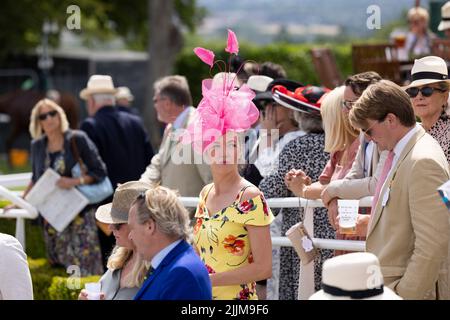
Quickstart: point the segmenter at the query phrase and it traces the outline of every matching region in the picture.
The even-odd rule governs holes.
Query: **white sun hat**
[[[118,99],[127,99],[128,101],[132,101],[134,100],[134,96],[132,95],[130,90],[128,87],[122,86],[117,88],[117,92],[115,96],[117,100]]]
[[[326,260],[323,265],[322,278],[322,289],[311,296],[309,300],[352,300],[356,299],[371,300],[403,300],[390,289],[383,286],[383,277],[381,273],[378,259],[373,253],[359,252],[342,255]]]
[[[441,82],[446,82],[450,83],[450,81],[448,78],[448,71],[446,62],[442,58],[435,56],[427,56],[420,59],[416,59],[414,63],[413,67],[411,71],[411,83],[405,88],[422,86],[426,84]]]
[[[439,32],[440,31],[443,31],[447,29],[450,29],[450,1],[447,1],[441,8],[441,21],[438,27]]]
[[[107,94],[107,93],[114,94],[118,91],[114,87],[112,77],[108,75],[93,75],[88,79],[87,87],[80,91],[80,98],[87,100],[91,94],[98,94],[102,93]]]

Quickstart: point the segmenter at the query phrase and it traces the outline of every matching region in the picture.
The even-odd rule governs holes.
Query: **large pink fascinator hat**
[[[195,54],[204,62],[209,65],[211,71],[216,64],[221,72],[217,74],[211,79],[206,79],[202,81],[202,99],[197,107],[195,116],[193,121],[187,128],[189,134],[184,136],[183,143],[192,143],[195,150],[200,153],[204,152],[210,144],[229,131],[242,132],[250,128],[259,118],[259,111],[252,101],[255,96],[254,91],[250,87],[245,84],[239,85],[236,74],[228,72],[225,61],[214,61],[214,54],[212,51],[198,47],[194,49]],[[228,39],[225,51],[230,53],[230,61],[232,55],[238,53],[239,47],[236,36],[233,31],[228,30]],[[226,66],[222,69],[221,63]]]

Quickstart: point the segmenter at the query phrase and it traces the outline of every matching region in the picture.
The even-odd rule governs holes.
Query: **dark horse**
[[[35,90],[17,90],[0,95],[0,113],[4,113],[9,115],[11,119],[11,133],[5,142],[6,149],[9,154],[15,140],[23,133],[28,134],[29,130],[28,131],[30,120],[31,110],[39,100],[45,98],[45,94]],[[60,100],[58,103],[64,110],[67,116],[69,122],[70,128],[75,129],[78,127],[78,122],[79,104],[74,96],[68,93],[60,93]]]

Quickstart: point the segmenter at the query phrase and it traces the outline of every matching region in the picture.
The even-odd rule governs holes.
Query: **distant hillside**
[[[375,31],[367,29],[366,22],[369,15],[365,12],[370,5],[378,5],[381,10],[381,28],[394,20],[400,19],[407,10],[414,5],[415,0],[198,0],[199,4],[207,9],[209,13],[203,25],[198,28],[199,34],[206,37],[212,37],[223,35],[223,31],[227,28],[232,28],[239,32],[240,37],[260,43],[270,42],[275,38],[286,37],[294,40],[300,37],[307,40],[313,40],[318,36],[334,37],[343,34],[359,38],[371,36]],[[421,5],[428,8],[429,0],[422,0]]]

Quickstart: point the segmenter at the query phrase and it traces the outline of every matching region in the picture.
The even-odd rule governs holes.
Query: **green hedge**
[[[101,276],[92,276],[80,278],[79,288],[75,289],[70,289],[68,283],[69,278],[65,277],[60,277],[56,276],[58,277],[53,277],[51,285],[48,290],[49,294],[51,300],[77,300],[80,292],[82,288],[84,288],[85,283],[92,282],[98,282]]]
[[[319,46],[312,44],[303,44],[299,45],[291,44],[274,44],[263,46],[250,45],[245,43],[241,43],[239,53],[244,59],[255,61],[259,63],[270,61],[277,63],[283,66],[287,72],[289,78],[305,84],[319,84],[312,61],[310,53],[311,48]],[[178,55],[175,67],[175,73],[184,75],[188,78],[195,105],[201,100],[201,81],[206,78],[211,77],[209,73],[209,67],[193,54],[192,47],[186,46],[184,50]],[[336,59],[336,62],[341,73],[344,78],[352,73],[351,44],[335,45],[334,43],[331,49]],[[216,54],[216,60],[221,59],[228,63],[228,54],[224,51],[225,43],[213,43],[199,45],[211,50]],[[213,75],[220,71],[215,67],[212,72]],[[321,48],[328,45],[320,45]]]
[[[37,223],[37,220],[32,220],[26,219],[25,222],[26,246],[26,252],[29,257],[35,259],[42,258],[46,258],[46,252],[44,240],[42,227]],[[8,219],[0,218],[0,232],[8,234],[15,236],[16,219]]]
[[[84,288],[84,284],[88,282],[97,282],[101,276],[93,276],[78,278],[80,279],[79,288],[73,289],[69,289],[68,282],[69,277],[64,268],[56,268],[52,267],[48,264],[47,259],[30,259],[29,257],[28,261],[33,284],[34,300],[76,300],[82,288]]]
[[[49,289],[52,284],[53,278],[59,276],[67,276],[67,274],[63,268],[54,268],[50,266],[45,258],[39,259],[30,259],[29,257],[28,261],[32,278],[34,298],[36,300],[50,300]]]

